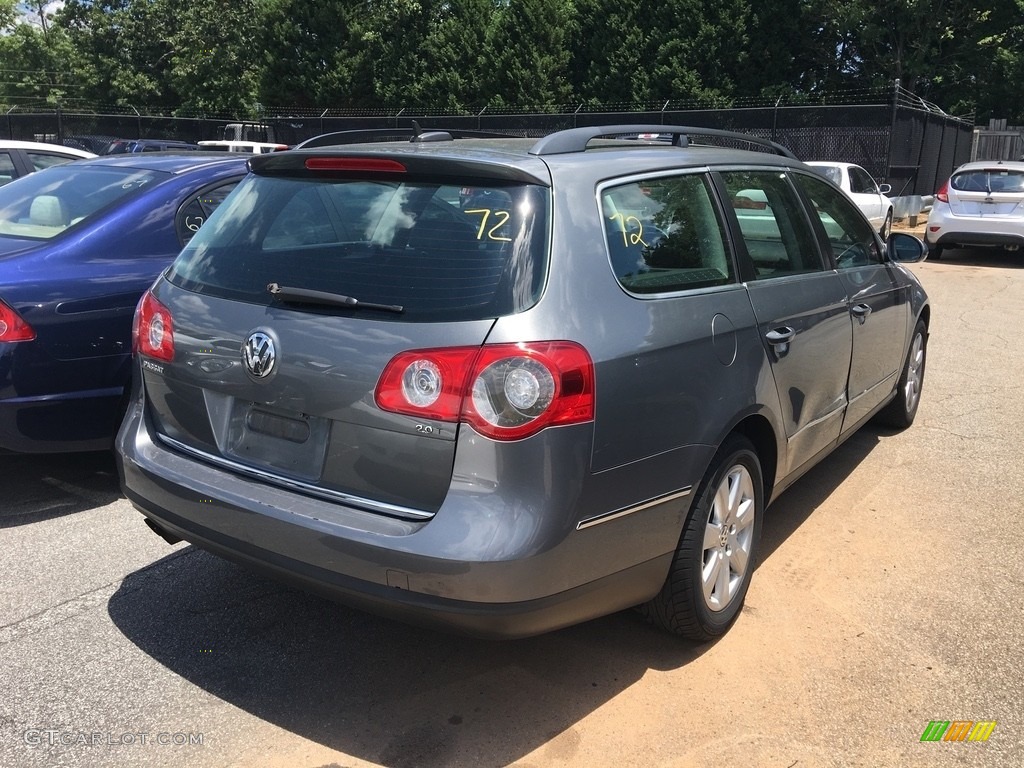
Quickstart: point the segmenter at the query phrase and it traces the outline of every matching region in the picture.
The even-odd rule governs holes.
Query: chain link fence
[[[843,161],[862,165],[880,183],[890,183],[893,198],[929,197],[956,166],[972,158],[973,124],[947,114],[897,86],[874,103],[824,103],[812,105],[775,105],[713,109],[677,109],[667,103],[660,109],[623,109],[622,105],[494,112],[485,109],[475,114],[446,114],[423,109],[375,110],[266,110],[258,117],[173,117],[145,114],[109,114],[56,108],[31,111],[13,108],[0,118],[0,131],[12,139],[45,141],[77,145],[97,152],[112,138],[158,138],[191,141],[225,138],[225,127],[232,122],[271,127],[269,140],[291,145],[320,134],[351,129],[409,128],[416,119],[423,127],[491,131],[523,136],[541,136],[557,130],[588,125],[633,124],[681,125],[739,131],[774,140],[790,148],[800,159]]]

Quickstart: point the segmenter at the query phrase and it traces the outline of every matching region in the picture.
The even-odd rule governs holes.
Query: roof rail
[[[621,124],[623,125],[589,126],[555,132],[539,140],[530,150],[530,154],[539,156],[581,152],[585,151],[590,141],[597,138],[633,137],[645,133],[672,136],[672,146],[685,147],[691,143],[690,136],[711,136],[744,142],[768,149],[772,152],[794,160],[799,160],[789,149],[778,143],[749,134],[710,128],[646,124]]]
[[[445,141],[460,138],[520,138],[507,133],[485,131],[454,129],[435,129],[423,130],[417,128],[390,128],[356,129],[327,133],[310,138],[296,145],[293,149],[304,149],[378,141],[399,141],[408,140],[413,142],[436,141]]]

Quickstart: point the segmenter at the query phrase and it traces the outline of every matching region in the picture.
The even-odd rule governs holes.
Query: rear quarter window
[[[480,319],[522,311],[538,299],[546,267],[548,190],[527,184],[468,186],[417,181],[331,180],[250,175],[224,204],[216,217],[198,232],[173,266],[168,279],[187,290],[269,305],[268,284],[346,295],[365,303],[402,306],[403,312],[387,319],[437,321]]]
[[[613,271],[623,288],[635,294],[654,294],[725,285],[734,281],[735,271],[727,247],[723,228],[713,202],[708,179],[699,173],[682,176],[642,180],[603,189],[601,193],[601,204],[607,243]]]

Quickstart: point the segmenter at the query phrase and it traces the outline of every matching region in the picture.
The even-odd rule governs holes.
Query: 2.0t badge
[[[276,349],[272,338],[264,332],[256,331],[250,334],[243,347],[242,352],[243,358],[247,371],[256,378],[264,378],[272,372],[276,363]]]

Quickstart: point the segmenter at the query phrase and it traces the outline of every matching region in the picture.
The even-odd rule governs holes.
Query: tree
[[[54,21],[66,30],[76,54],[74,65],[88,93],[95,101],[126,106],[146,105],[170,108],[177,106],[178,99],[169,79],[174,14],[169,0],[69,0],[57,14]]]
[[[570,0],[513,0],[496,8],[488,37],[486,67],[481,73],[482,95],[484,102],[496,107],[516,106],[538,108],[568,103],[572,94],[569,73],[571,31],[575,29],[575,6]]]
[[[74,55],[73,47],[62,29],[53,27],[40,5],[36,23],[30,23],[27,17],[20,13],[15,0],[0,0],[0,63],[0,103],[18,106],[40,103],[59,103],[68,96],[79,96],[82,89],[71,62]]]
[[[183,114],[197,113],[248,116],[255,110],[262,61],[256,53],[258,33],[261,27],[260,6],[256,0],[192,0],[178,6],[170,31],[169,41],[170,45],[168,83],[177,97],[177,112]]]
[[[266,104],[288,106],[345,107],[372,103],[373,91],[369,76],[363,73],[365,59],[364,48],[365,3],[354,0],[323,0],[312,4],[304,0],[271,0],[267,6],[258,43],[261,64],[259,90],[260,100]]]

